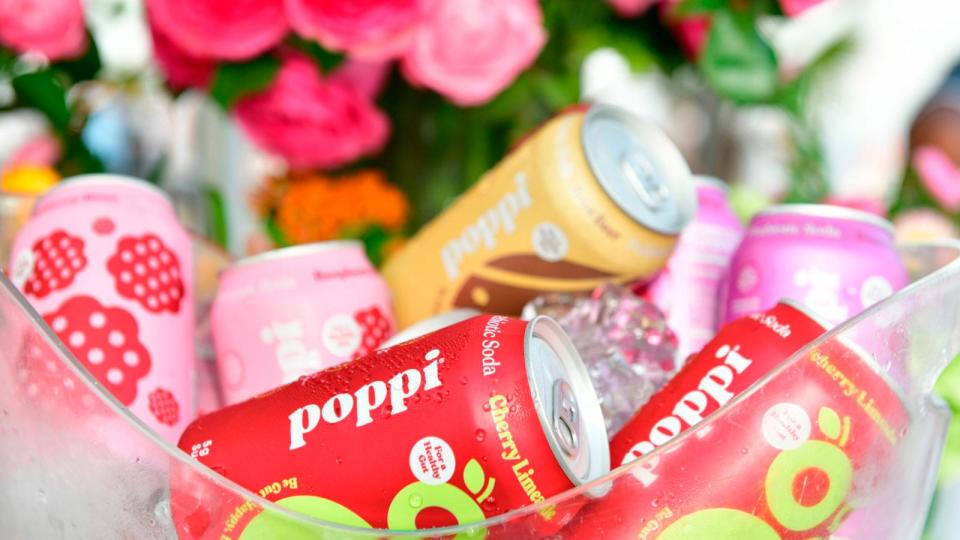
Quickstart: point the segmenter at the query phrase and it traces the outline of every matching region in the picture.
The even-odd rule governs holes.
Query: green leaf
[[[730,4],[729,0],[683,0],[675,9],[674,13],[678,16],[685,17],[693,15],[710,13],[728,9]]]
[[[101,62],[98,50],[95,41],[88,31],[86,38],[87,44],[86,51],[79,57],[58,62],[54,66],[69,75],[74,82],[94,79],[101,68]]]
[[[740,104],[768,102],[775,94],[778,86],[778,74],[776,58],[772,49],[763,39],[757,31],[753,20],[747,13],[720,11],[713,15],[707,43],[699,62],[700,67],[708,84],[721,96]]]
[[[247,62],[241,63],[226,63],[218,65],[211,88],[211,95],[224,109],[229,110],[242,98],[266,89],[271,83],[279,68],[279,61],[273,56],[262,56]]]
[[[344,61],[345,58],[343,54],[330,51],[322,47],[318,44],[314,42],[308,42],[303,49],[314,61],[320,68],[322,73],[328,73]]]
[[[483,488],[485,481],[485,474],[480,464],[476,459],[472,459],[465,465],[463,476],[464,482],[469,491],[475,495],[480,493]]]
[[[70,113],[66,101],[66,90],[51,70],[40,70],[16,76],[11,82],[18,98],[23,104],[41,111],[49,120],[54,127],[61,132],[66,132],[70,123]]]

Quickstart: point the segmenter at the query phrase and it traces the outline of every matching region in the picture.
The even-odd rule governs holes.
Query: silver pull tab
[[[665,203],[669,197],[669,190],[663,182],[659,181],[653,166],[641,151],[635,149],[625,152],[620,161],[621,168],[628,181],[641,200],[648,208],[655,210]]]
[[[553,430],[560,447],[567,456],[574,457],[578,453],[579,443],[579,414],[578,405],[571,387],[565,380],[559,379],[553,384]]]

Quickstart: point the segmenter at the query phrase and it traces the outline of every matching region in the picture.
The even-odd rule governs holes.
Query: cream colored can
[[[553,291],[588,291],[604,281],[624,281],[653,276],[664,264],[676,244],[678,234],[696,212],[695,190],[689,168],[674,144],[656,125],[611,106],[593,106],[587,111],[580,110],[560,115],[543,126],[419,233],[386,263],[382,273],[392,291],[398,324],[401,328],[456,307],[516,316],[528,300],[542,293]]]

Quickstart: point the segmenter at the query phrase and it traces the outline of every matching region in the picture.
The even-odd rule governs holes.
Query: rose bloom
[[[370,60],[383,60],[395,57],[402,53],[410,43],[416,23],[420,20],[420,10],[417,0],[284,0],[290,23],[299,34],[307,38],[314,39],[328,49],[348,52],[352,58]]]
[[[481,104],[489,100],[506,87],[525,69],[531,65],[539,54],[546,40],[540,7],[536,0],[424,0],[425,19],[416,32],[412,45],[403,58],[402,69],[408,80],[440,92],[459,105],[467,106]]]
[[[338,167],[382,148],[388,138],[389,126],[386,116],[366,97],[335,75],[326,79],[322,78],[313,62],[300,54],[291,53],[285,56],[276,78],[267,90],[240,100],[235,109],[236,117],[252,140],[262,148],[282,156],[293,167]]]
[[[156,29],[187,54],[194,57],[230,60],[243,60],[251,58],[265,51],[280,42],[288,30],[287,20],[282,0],[146,0],[150,19]]]
[[[660,0],[607,0],[607,2],[619,16],[627,18],[637,17],[642,14]]]
[[[823,2],[823,0],[780,0],[780,4],[784,14],[790,17],[794,17],[799,15],[809,9]]]
[[[80,0],[0,0],[0,43],[22,53],[30,52],[40,54],[52,61],[79,56],[85,52],[87,46],[83,10]]]
[[[153,48],[155,61],[165,76],[167,82],[173,89],[182,89],[190,87],[207,87],[211,81],[215,68],[215,62],[209,59],[194,57],[182,50],[167,37],[150,20],[150,27],[153,40]]]

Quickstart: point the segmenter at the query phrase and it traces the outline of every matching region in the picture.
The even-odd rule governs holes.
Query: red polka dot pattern
[[[384,341],[392,335],[392,323],[376,305],[368,309],[359,311],[354,314],[354,318],[360,327],[362,332],[361,342],[353,356],[354,360],[373,351]]]
[[[124,237],[119,240],[116,252],[107,260],[107,269],[114,279],[116,290],[123,296],[136,301],[146,310],[156,313],[167,311],[178,314],[185,290],[179,260],[154,233],[138,237]]]
[[[149,410],[160,423],[172,426],[176,424],[179,420],[179,405],[174,395],[168,390],[162,388],[158,388],[149,394]]]
[[[57,229],[47,236],[39,239],[34,243],[31,249],[34,257],[32,273],[24,284],[23,290],[25,294],[42,298],[54,291],[68,287],[73,281],[76,275],[87,266],[87,260],[84,253],[84,243],[81,238],[69,235],[63,229]]]
[[[70,298],[56,312],[44,315],[44,319],[80,363],[124,405],[131,405],[137,396],[137,382],[151,371],[151,359],[149,353],[139,340],[137,322],[131,314],[121,308],[103,306],[94,298],[82,295]]]
[[[35,333],[25,337],[17,362],[15,375],[18,386],[24,390],[29,399],[44,409],[66,405],[71,408],[82,407],[88,409],[92,408],[96,399],[54,354],[48,346]]]

